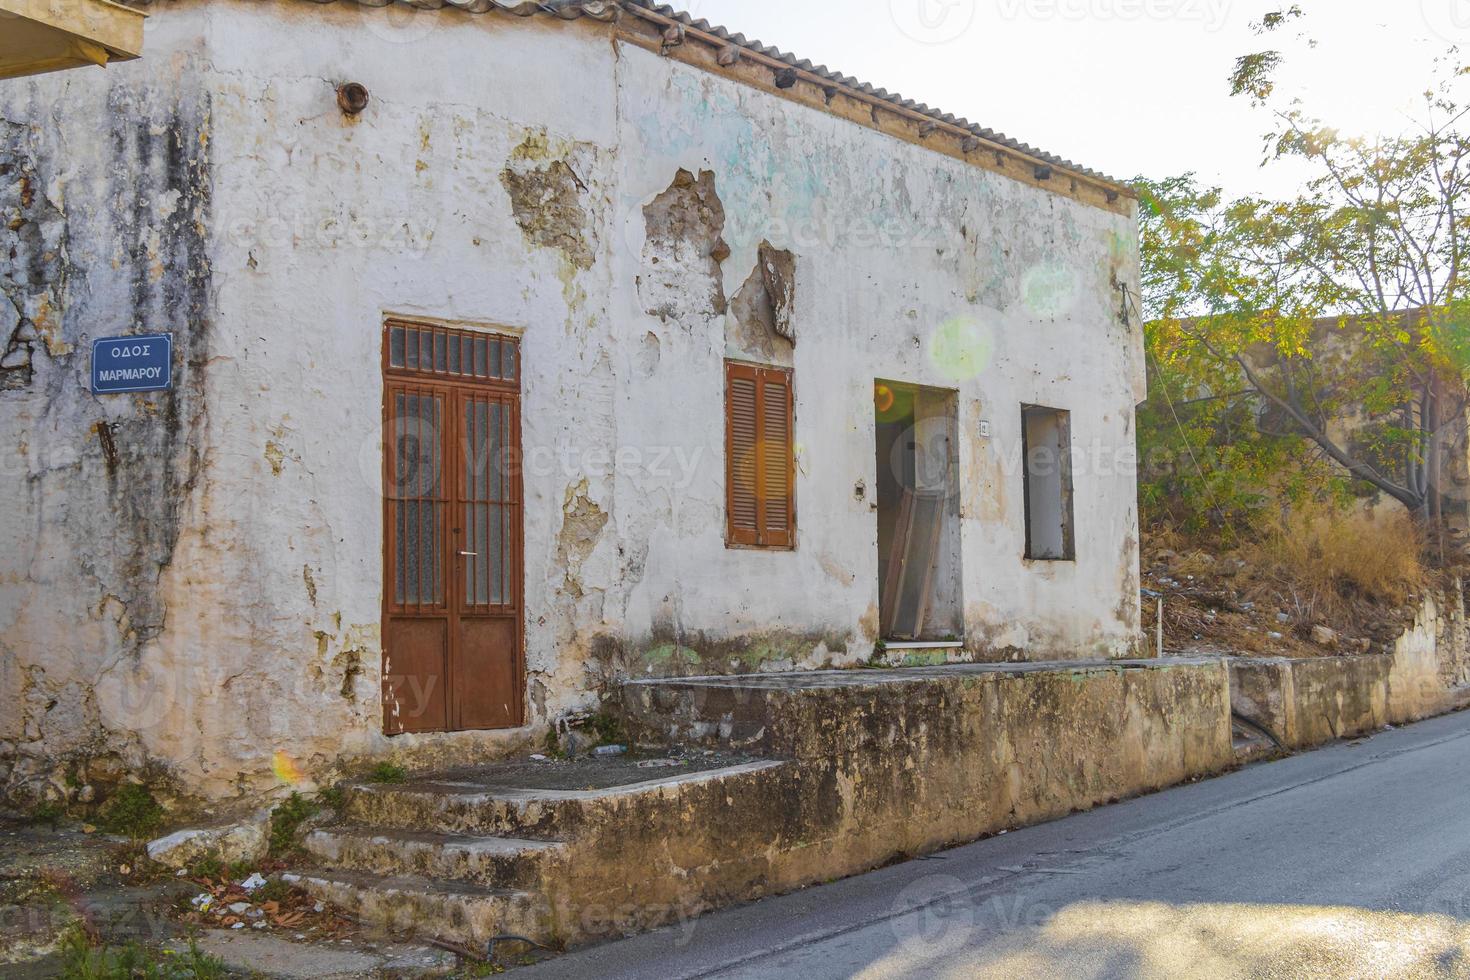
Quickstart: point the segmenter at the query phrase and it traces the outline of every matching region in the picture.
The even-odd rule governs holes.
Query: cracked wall
[[[537,247],[554,249],[562,254],[570,265],[581,270],[589,269],[595,260],[594,242],[589,240],[589,216],[580,197],[589,190],[574,167],[582,162],[567,160],[573,147],[555,146],[543,131],[531,133],[514,149],[501,173],[501,180],[511,200],[514,218],[527,242]]]
[[[789,367],[793,362],[795,333],[791,312],[795,297],[795,257],[790,251],[776,248],[763,241],[757,251],[757,263],[732,299],[725,327],[726,348],[752,361]]]
[[[106,677],[131,673],[153,658],[170,619],[169,573],[203,467],[211,269],[207,238],[213,212],[209,151],[210,105],[189,52],[142,86],[59,82],[8,87],[0,101],[0,298],[0,334],[6,346],[0,365],[0,438],[8,463],[0,473],[11,519],[4,523],[0,584],[0,642],[7,664],[1,696],[20,707],[0,739],[0,788],[45,794],[64,791],[66,769],[144,769],[147,755],[133,716],[148,711],[107,689]],[[173,333],[175,388],[170,392],[124,397],[92,396],[88,390],[90,338],[134,332]],[[68,111],[52,123],[47,105],[65,98]]]

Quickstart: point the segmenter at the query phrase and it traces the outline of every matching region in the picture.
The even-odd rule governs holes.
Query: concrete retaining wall
[[[680,867],[636,886],[645,890],[673,880],[699,880],[706,897],[767,893],[870,868],[900,855],[916,855],[1016,826],[1034,823],[1226,769],[1233,764],[1226,665],[1215,659],[1084,665],[956,665],[945,667],[628,683],[624,688],[628,718],[645,735],[745,746],[759,754],[794,760],[775,777],[750,788],[755,797],[726,804],[742,811],[741,821],[641,819],[618,835],[623,849],[646,845],[663,862],[678,854]],[[761,844],[740,850],[760,860],[721,864],[735,827]],[[627,886],[626,878],[602,883],[611,891]]]
[[[1467,673],[1467,636],[1463,600],[1458,589],[1440,596],[1426,598],[1413,626],[1399,637],[1392,653],[1345,657],[1252,659],[1230,658],[1229,665],[1231,710],[1268,729],[1286,749],[1300,749],[1376,730],[1387,724],[1403,724],[1451,711],[1465,704]]]
[[[599,840],[618,839],[624,872],[639,852],[659,873],[633,881],[587,851],[579,865],[577,894],[611,908],[628,907],[636,895],[652,896],[666,908],[696,909],[776,892],[874,867],[899,856],[911,856],[1224,771],[1237,763],[1230,732],[1232,710],[1265,726],[1289,749],[1304,748],[1453,710],[1465,704],[1466,638],[1463,604],[1454,593],[1426,604],[1390,654],[1306,659],[1172,659],[1086,664],[947,665],[942,667],[632,681],[623,686],[625,715],[635,735],[734,747],[789,763],[749,777],[741,793],[721,792],[703,803],[673,793],[643,801],[634,819],[612,815]]]

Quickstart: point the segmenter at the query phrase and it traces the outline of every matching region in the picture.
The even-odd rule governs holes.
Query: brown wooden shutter
[[[790,371],[727,361],[727,507],[728,539],[731,544],[785,548],[795,547],[793,431],[793,402]]]

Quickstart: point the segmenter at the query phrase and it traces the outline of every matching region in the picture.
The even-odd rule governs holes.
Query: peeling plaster
[[[584,594],[580,574],[581,568],[596,546],[609,520],[609,515],[588,498],[588,481],[584,479],[574,486],[567,488],[563,509],[563,523],[558,537],[557,566],[565,569],[564,588],[569,595],[579,598]]]
[[[731,252],[721,236],[725,221],[725,210],[715,188],[715,173],[703,169],[697,177],[688,170],[680,169],[667,189],[642,208],[647,235],[643,251],[643,274],[638,278],[639,292],[647,312],[663,321],[681,320],[689,316],[717,316],[727,309],[720,264]]]
[[[794,300],[794,257],[790,251],[776,249],[763,241],[758,251],[756,265],[731,302],[726,324],[726,346],[728,352],[765,363],[789,366],[793,365],[794,331],[790,319]]]
[[[569,161],[559,155],[544,132],[530,134],[515,148],[499,177],[511,199],[515,220],[527,242],[537,247],[556,249],[574,267],[581,270],[590,269],[595,259],[588,232],[589,216],[582,199],[589,189]]]

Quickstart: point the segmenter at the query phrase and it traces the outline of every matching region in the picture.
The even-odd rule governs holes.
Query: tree
[[[1266,141],[1266,163],[1302,160],[1312,173],[1303,193],[1289,201],[1247,197],[1226,201],[1218,188],[1201,187],[1192,175],[1161,181],[1140,180],[1144,303],[1154,383],[1178,416],[1181,401],[1198,438],[1253,452],[1222,464],[1263,464],[1303,439],[1343,475],[1371,486],[1426,520],[1441,517],[1447,453],[1464,423],[1470,352],[1470,130],[1464,95],[1470,67],[1458,67],[1453,51],[1438,63],[1414,127],[1396,136],[1348,136],[1325,125],[1300,104],[1277,107],[1273,74],[1283,60],[1278,51],[1242,56],[1231,80],[1233,93],[1270,110],[1274,125]],[[1265,33],[1301,15],[1294,7],[1261,22]],[[1354,416],[1350,439],[1336,422]]]

